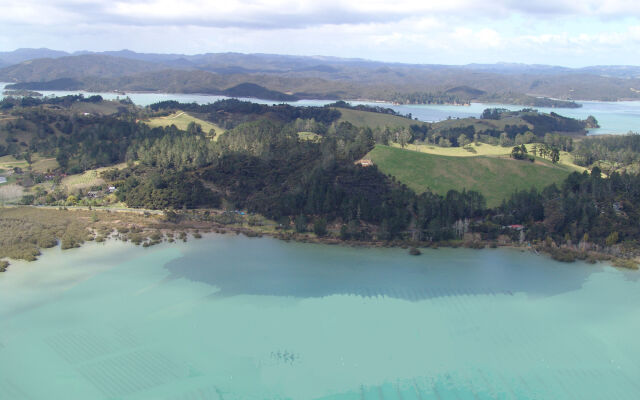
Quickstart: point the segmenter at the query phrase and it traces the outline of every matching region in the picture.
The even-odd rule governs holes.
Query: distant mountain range
[[[72,54],[43,48],[39,49],[20,49],[0,54],[0,81],[22,83],[15,87],[36,90],[49,88],[98,91],[116,90],[127,91],[153,91],[191,93],[235,93],[239,96],[258,97],[278,100],[298,98],[363,99],[410,102],[422,99],[438,102],[499,101],[539,106],[541,97],[568,100],[621,100],[640,99],[640,66],[597,66],[581,68],[504,63],[490,64],[472,64],[459,66],[391,63],[356,59],[316,56],[297,56],[266,54],[215,53],[193,55],[138,53],[129,50],[102,52],[77,52]],[[568,106],[572,104],[547,100],[549,105]]]

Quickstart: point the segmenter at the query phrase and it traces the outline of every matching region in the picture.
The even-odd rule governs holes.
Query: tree
[[[405,128],[401,128],[403,129],[398,133],[398,141],[402,148],[405,148],[410,140],[411,140],[411,135],[409,131]]]
[[[587,129],[588,128],[598,128],[600,127],[597,120],[594,116],[590,115],[589,115],[585,121]]]
[[[313,230],[315,234],[319,237],[324,237],[327,233],[327,223],[325,219],[323,218],[317,218],[314,222]]]
[[[619,235],[617,231],[613,231],[605,240],[605,244],[608,246],[611,246],[617,243],[619,239]]]
[[[306,232],[307,228],[307,222],[306,217],[302,214],[295,218],[295,228],[298,233],[301,233]]]
[[[517,160],[522,160],[525,158],[526,150],[525,148],[524,152],[521,146],[514,146],[511,152],[511,158],[513,158]]]
[[[439,141],[438,139],[438,145],[441,147],[451,147],[451,141],[447,138],[443,137],[440,137]]]
[[[470,143],[470,141],[466,135],[465,134],[461,134],[458,138],[457,140],[460,147],[463,147]]]
[[[510,146],[512,143],[508,136],[505,132],[502,132],[500,135],[499,141],[499,145],[505,147]]]
[[[198,134],[202,132],[202,128],[201,125],[198,124],[193,121],[190,121],[187,127],[187,133],[192,134]]]
[[[348,240],[350,237],[349,229],[348,229],[347,225],[343,224],[340,229],[340,239],[343,240]]]

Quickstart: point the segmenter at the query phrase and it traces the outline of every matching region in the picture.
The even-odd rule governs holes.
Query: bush
[[[608,235],[607,237],[605,241],[605,242],[607,246],[611,246],[617,243],[619,239],[619,235],[617,231],[615,231]]]
[[[249,217],[248,215],[247,221],[249,226],[263,226],[264,224],[264,223],[258,216],[254,215],[250,215]]]
[[[61,249],[64,250],[79,247],[82,242],[80,239],[68,233],[65,233],[61,239]]]
[[[23,195],[19,202],[19,204],[24,205],[32,205],[35,199],[34,195]]]
[[[157,231],[150,235],[150,239],[154,241],[158,241],[162,239],[163,237],[162,233]]]
[[[554,260],[562,262],[573,262],[582,257],[579,253],[573,250],[564,248],[558,248],[548,247],[546,249]]]
[[[636,261],[628,259],[621,259],[619,258],[614,260],[612,264],[617,267],[632,269],[636,270],[639,269],[638,264]]]

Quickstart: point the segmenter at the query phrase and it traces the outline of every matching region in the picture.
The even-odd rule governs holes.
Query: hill
[[[222,91],[223,94],[230,97],[250,97],[280,101],[294,101],[298,100],[298,97],[272,90],[267,89],[259,85],[252,83],[241,83],[241,84],[228,88]]]
[[[20,82],[8,85],[6,89],[29,90],[86,90],[92,92],[119,90],[123,91],[212,94],[233,97],[243,97],[279,101],[296,101],[300,97],[267,88],[254,82],[267,83],[271,80],[259,77],[233,76],[224,76],[203,71],[170,70],[159,64],[151,64],[141,61],[135,61],[111,70],[110,74],[101,75],[101,68],[111,68],[102,65],[95,59],[90,59],[84,67],[79,64],[75,64],[66,69],[56,70],[48,62],[34,61],[37,65],[28,72],[21,68],[22,64],[10,68],[0,69],[0,80],[13,81],[20,80]],[[44,76],[45,80],[32,80],[24,81],[16,78],[25,76],[29,79],[34,79],[38,76]],[[67,75],[73,77],[63,77],[46,80],[59,75]],[[39,74],[34,71],[47,70],[47,74]],[[148,72],[135,73],[134,71],[147,69]],[[246,82],[248,78],[251,82]]]
[[[424,153],[381,145],[377,145],[366,157],[372,160],[383,173],[391,175],[418,193],[422,193],[428,189],[443,196],[450,190],[473,190],[482,193],[487,200],[487,206],[496,206],[517,190],[527,190],[533,187],[541,189],[550,184],[562,182],[573,170],[567,166],[555,165],[543,160],[537,159],[535,163],[488,156],[462,157],[444,156]]]
[[[574,102],[554,100],[620,100],[640,98],[640,70],[636,67],[591,67],[579,69],[544,66],[530,66],[515,64],[473,65],[459,66],[398,64],[356,59],[258,54],[225,53],[192,55],[170,54],[148,54],[123,51],[96,53],[83,53],[60,57],[66,53],[48,51],[44,49],[32,50],[26,49],[14,54],[0,53],[0,64],[21,63],[0,69],[0,81],[23,82],[41,82],[64,78],[82,81],[82,88],[89,90],[157,90],[186,93],[210,89],[223,90],[247,83],[262,86],[265,90],[292,94],[301,98],[366,99],[406,102],[431,102],[462,103],[473,101],[556,107],[577,107]]]
[[[64,78],[67,79],[82,80],[89,77],[100,79],[116,77],[166,69],[163,65],[136,60],[100,55],[80,55],[55,58],[44,58],[25,61],[18,64],[0,69],[0,81],[9,82],[45,82]]]
[[[431,124],[430,129],[422,140],[433,143],[437,140],[445,139],[455,147],[463,145],[460,141],[461,135],[465,136],[466,140],[472,140],[474,136],[479,135],[479,140],[484,142],[497,143],[504,135],[509,144],[514,144],[514,142],[527,143],[533,142],[536,137],[540,140],[548,134],[558,134],[562,136],[556,144],[568,149],[572,140],[569,136],[580,137],[586,135],[588,129],[599,127],[597,120],[591,116],[584,120],[564,117],[556,113],[543,113],[533,109],[524,109],[517,111],[511,111],[493,108],[494,109],[485,109],[480,118],[475,117],[450,119]]]
[[[57,58],[71,55],[70,54],[62,51],[52,50],[45,48],[34,49],[26,48],[21,48],[13,51],[5,52],[0,52],[0,67],[14,65],[24,61],[45,58]]]
[[[404,117],[394,115],[344,108],[335,108],[340,111],[341,115],[339,122],[348,122],[356,126],[363,127],[377,128],[375,127],[383,128],[387,127],[392,128],[408,128],[412,125],[416,124],[423,125],[423,122],[417,121]]]

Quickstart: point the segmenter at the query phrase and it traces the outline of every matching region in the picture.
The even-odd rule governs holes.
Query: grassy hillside
[[[404,127],[408,128],[413,124],[425,124],[422,122],[388,114],[377,113],[343,108],[338,108],[338,109],[342,115],[338,122],[349,122],[356,126],[364,126],[372,128],[378,127],[382,128],[387,127],[391,128]]]
[[[423,144],[408,144],[406,149],[436,155],[460,157],[475,157],[479,156],[502,157],[502,158],[509,157],[512,147],[505,147],[481,143],[476,144],[472,143],[464,147],[441,147],[433,145]],[[587,168],[576,165],[572,155],[566,151],[561,151],[559,164],[567,167],[572,170],[580,172],[587,170]],[[525,145],[530,153],[531,153],[535,144]],[[391,145],[395,147],[401,147],[396,142]]]
[[[47,157],[43,157],[39,155],[34,153],[32,156],[32,167],[33,171],[38,172],[46,172],[50,170],[54,170],[58,168],[58,164],[55,158]],[[0,157],[0,174],[9,170],[13,169],[14,167],[18,167],[26,170],[29,165],[24,159],[18,160],[9,155]]]
[[[201,125],[203,132],[208,133],[212,128],[216,133],[216,140],[225,130],[215,124],[209,122],[195,117],[184,112],[177,112],[165,117],[156,117],[144,122],[152,127],[162,127],[174,125],[179,129],[186,130],[190,122],[194,122]]]
[[[483,156],[467,157],[444,156],[424,153],[381,145],[377,145],[368,155],[382,172],[391,175],[418,193],[424,192],[428,189],[443,195],[449,190],[476,190],[486,197],[488,206],[497,206],[514,191],[533,187],[542,188],[551,183],[560,182],[568,176],[572,169],[563,165],[555,165],[543,160],[538,160],[534,163],[503,158]]]

